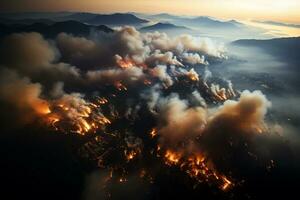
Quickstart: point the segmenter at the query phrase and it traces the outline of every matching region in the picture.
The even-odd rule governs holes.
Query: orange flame
[[[119,67],[123,68],[123,69],[132,67],[134,66],[134,62],[129,58],[125,57],[127,58],[121,58],[116,60],[116,61],[119,66]]]
[[[51,112],[51,111],[47,102],[45,101],[40,101],[42,102],[37,102],[37,104],[35,104],[33,108],[34,108],[34,109],[38,114],[47,115],[45,114],[50,114]]]
[[[166,164],[169,165],[174,165],[178,164],[179,161],[181,157],[181,153],[179,153],[169,150],[167,150],[165,154]]]

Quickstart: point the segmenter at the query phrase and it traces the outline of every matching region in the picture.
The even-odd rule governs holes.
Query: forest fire
[[[6,98],[15,104],[22,114],[28,110],[34,113],[48,129],[65,134],[74,134],[81,142],[78,152],[80,157],[92,168],[110,171],[105,184],[120,183],[127,184],[133,176],[138,176],[149,185],[159,183],[161,176],[169,178],[173,176],[173,172],[178,173],[180,178],[187,180],[188,187],[196,188],[200,185],[209,186],[221,192],[228,191],[237,186],[238,178],[230,171],[235,167],[229,166],[224,167],[223,163],[232,162],[231,156],[235,155],[245,149],[252,155],[251,151],[247,149],[253,135],[261,135],[269,130],[265,124],[265,119],[270,103],[260,91],[236,91],[231,82],[224,77],[215,76],[209,71],[207,59],[212,59],[219,63],[223,52],[211,55],[211,52],[206,52],[206,44],[202,49],[198,40],[185,36],[173,39],[164,34],[155,33],[141,36],[139,32],[131,27],[125,27],[108,37],[122,37],[113,41],[121,42],[122,48],[108,49],[111,59],[100,62],[97,56],[92,63],[94,67],[77,69],[75,64],[74,68],[67,70],[72,64],[63,62],[52,67],[61,71],[53,73],[63,73],[60,77],[71,76],[70,80],[63,82],[55,79],[42,91],[42,84],[38,83],[37,79],[21,78],[16,75],[11,81],[20,84],[14,89],[21,94],[5,92]],[[64,35],[72,42],[79,39]],[[8,84],[6,88],[13,88],[14,84]],[[47,65],[56,64],[54,60]],[[47,79],[43,84],[49,84]]]
[[[169,165],[177,165],[179,162],[181,158],[181,153],[179,153],[169,150],[167,150],[164,157],[166,158],[166,164]]]
[[[43,115],[51,113],[51,111],[47,102],[41,101],[43,102],[39,102],[33,107],[35,111],[39,114]]]
[[[96,98],[95,103],[91,103],[84,101],[79,101],[75,97],[68,96],[63,98],[57,102],[53,102],[51,106],[52,108],[52,112],[44,113],[44,117],[49,124],[57,131],[61,131],[66,133],[71,132],[76,133],[82,135],[92,132],[96,131],[107,124],[111,124],[111,121],[103,115],[100,111],[100,105],[107,104],[108,100],[104,98]]]
[[[210,167],[208,167],[207,161],[205,157],[199,154],[188,156],[187,157],[180,153],[169,150],[167,150],[164,157],[165,157],[165,161],[166,165],[172,166],[176,166],[186,173],[193,179],[199,182],[204,182],[202,181],[211,182],[216,184],[224,191],[225,191],[234,186],[232,182],[228,180],[228,178],[223,175],[219,175],[219,173],[214,169]]]
[[[192,68],[193,69],[189,69],[191,70],[186,73],[186,74],[190,79],[190,80],[198,82],[196,81],[199,81],[199,76],[196,71]]]
[[[133,67],[135,65],[133,61],[129,58],[128,57],[124,58],[120,57],[122,56],[117,55],[115,56],[116,60],[116,61],[119,67],[124,68],[122,69]]]

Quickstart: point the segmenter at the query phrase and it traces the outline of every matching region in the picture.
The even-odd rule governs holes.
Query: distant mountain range
[[[245,25],[235,20],[223,21],[222,21],[205,16],[196,17],[180,16],[172,15],[165,13],[158,14],[152,15],[148,15],[136,13],[137,16],[140,16],[150,20],[153,20],[167,22],[182,26],[198,27],[211,28],[236,29],[240,28],[244,26]]]
[[[188,28],[183,26],[179,26],[169,23],[156,23],[156,24],[144,27],[139,30],[144,31],[157,31],[172,30],[176,30],[180,31],[178,30],[184,31],[188,31],[192,30]]]
[[[185,24],[186,26],[210,28],[215,29],[215,28],[230,29],[237,29],[242,27],[243,25],[243,24],[233,20],[227,21],[221,21],[207,17],[199,16],[201,17],[191,18],[179,18],[178,21],[179,24]]]
[[[259,23],[265,24],[278,26],[282,26],[296,28],[300,28],[300,24],[283,23],[282,22],[270,21],[260,21],[254,20],[254,22]]]
[[[100,25],[98,24],[111,25],[125,25],[123,24],[130,25],[136,25],[150,22],[147,20],[141,19],[135,16],[136,15],[129,14],[115,13],[117,14],[105,15],[97,15],[94,17],[85,21],[86,23],[95,24]]]
[[[147,20],[139,18],[132,14],[124,13],[107,14],[87,13],[83,13],[61,12],[56,15],[53,13],[24,13],[22,19],[22,14],[16,14],[16,17],[12,14],[0,14],[0,22],[7,24],[12,24],[14,19],[14,23],[29,24],[31,19],[31,21],[36,21],[42,19],[46,19],[58,22],[61,21],[65,21],[72,20],[77,21],[82,23],[86,23],[96,25],[139,25],[150,22]],[[26,20],[22,22],[25,18]],[[7,23],[10,21],[12,23]]]
[[[138,17],[144,18],[152,21],[154,20],[155,21],[168,22],[172,22],[173,20],[177,20],[177,19],[182,17],[174,15],[173,15],[166,13],[157,14],[153,15],[149,15],[140,13],[130,13]]]
[[[231,43],[233,45],[235,45],[247,47],[256,47],[264,50],[272,55],[273,55],[289,63],[298,64],[300,64],[300,37],[292,37],[288,38],[278,38],[266,40],[256,40],[252,39],[238,40]]]
[[[173,15],[165,13],[150,15],[139,13],[131,13],[137,16],[144,18],[153,22],[162,23],[167,23],[172,24],[176,26],[182,26],[193,31],[187,32],[183,32],[187,30],[178,31],[176,34],[170,31],[168,33],[175,35],[186,33],[198,36],[200,35],[204,37],[209,37],[217,39],[223,42],[233,41],[239,38],[266,38],[269,36],[265,34],[266,30],[258,27],[254,27],[247,25],[235,20],[221,20],[206,16],[183,16]],[[149,30],[152,31],[152,28]]]
[[[55,20],[60,21],[71,20],[75,20],[84,23],[92,24],[97,25],[137,25],[145,23],[147,23],[150,21],[139,18],[132,14],[114,13],[116,14],[104,14],[84,13],[75,13],[70,15],[61,17],[55,18]]]
[[[163,31],[173,36],[186,33],[194,35],[201,35],[205,37],[209,37],[216,38],[222,41],[236,40],[238,38],[266,38],[265,30],[260,28],[249,26],[234,20],[224,21],[205,16],[196,17],[171,15],[166,13],[151,15],[139,13],[126,13],[104,14],[80,12],[30,12],[26,13],[0,13],[0,22],[3,31],[3,25],[12,25],[15,27],[8,27],[9,30],[4,30],[4,32],[0,32],[0,35],[6,34],[15,30],[19,31],[25,29],[25,30],[30,29],[36,30],[37,29],[42,32],[42,28],[24,28],[23,25],[32,25],[37,26],[38,23],[50,26],[54,25],[55,23],[69,21],[75,21],[80,22],[79,26],[82,26],[83,30],[77,30],[70,25],[67,29],[72,29],[70,32],[76,33],[81,32],[86,33],[87,28],[82,25],[84,25],[96,28],[95,26],[104,25],[111,27],[128,25],[133,26],[142,31]],[[52,32],[57,32],[51,29],[48,35],[53,36]],[[47,30],[43,32],[47,34]]]
[[[55,22],[52,24],[39,23],[35,23],[30,25],[10,25],[0,24],[0,36],[4,36],[8,34],[22,32],[36,32],[40,33],[47,38],[51,38],[56,37],[56,35],[62,32],[68,33],[71,34],[78,36],[85,36],[89,34],[90,34],[91,30],[101,31],[106,32],[113,32],[113,30],[108,27],[104,25],[95,26],[91,25],[89,25],[76,21],[66,21],[62,22]]]
[[[154,20],[155,21],[166,23],[166,22],[171,23],[178,26],[182,26],[189,27],[187,26],[195,27],[218,28],[235,29],[244,26],[243,24],[234,20],[226,21],[222,21],[205,16],[195,17],[180,16],[172,15],[165,13],[158,14],[154,15],[150,15],[138,13],[119,13],[109,14],[87,13],[68,12],[48,13],[20,13],[16,14],[10,13],[0,14],[0,22],[7,24],[17,23],[24,24],[29,24],[33,22],[38,22],[37,20],[43,21],[45,24],[45,20],[51,20],[56,22],[61,21],[73,20],[85,23],[96,25],[141,25],[149,22]],[[7,22],[4,21],[7,20]]]

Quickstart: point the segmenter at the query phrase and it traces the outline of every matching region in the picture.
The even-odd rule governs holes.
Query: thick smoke
[[[197,107],[189,108],[187,102],[179,99],[178,95],[171,95],[170,97],[164,98],[160,100],[158,106],[160,111],[159,115],[161,119],[165,124],[159,131],[159,132],[163,139],[168,140],[163,143],[175,143],[184,141],[190,138],[194,138],[200,135],[204,129],[206,124],[206,111],[201,107]]]
[[[2,81],[2,100],[10,103],[35,109],[45,102],[55,109],[60,104],[64,105],[69,111],[61,117],[73,120],[83,113],[89,113],[83,105],[88,105],[89,95],[93,92],[102,93],[96,90],[108,86],[116,87],[119,91],[131,85],[145,85],[151,88],[146,98],[149,110],[160,115],[161,127],[160,133],[164,139],[173,142],[183,141],[201,135],[209,122],[209,127],[229,112],[235,113],[237,119],[244,119],[243,123],[234,122],[239,126],[251,126],[245,128],[258,128],[258,121],[262,123],[263,119],[256,119],[264,114],[265,110],[254,107],[266,104],[266,100],[261,102],[250,95],[258,95],[258,92],[252,93],[242,92],[240,102],[226,101],[222,108],[208,118],[206,99],[202,97],[202,92],[221,102],[236,96],[230,80],[227,85],[219,86],[220,83],[207,83],[209,59],[226,59],[225,50],[222,45],[217,45],[208,39],[183,35],[172,38],[163,33],[148,33],[142,34],[133,27],[122,27],[111,33],[92,34],[89,38],[77,37],[63,33],[59,34],[55,41],[47,41],[39,33],[28,33],[14,34],[7,37],[1,42],[1,49],[2,65],[15,71],[21,78],[16,75],[12,76],[10,71],[3,71]],[[190,81],[202,85],[204,91],[200,88],[192,90],[188,97],[182,97],[181,91],[171,86],[182,84],[181,80]],[[163,97],[164,90],[170,88],[174,94]],[[196,68],[206,66],[203,74],[198,73]],[[40,99],[42,92],[45,100]],[[140,103],[145,96],[140,100],[133,100]],[[63,87],[69,92],[63,92]],[[136,93],[146,93],[141,90]],[[18,98],[23,95],[27,98]],[[257,112],[250,116],[251,112]],[[43,92],[40,90],[44,86]],[[90,94],[85,94],[87,90]],[[30,78],[34,84],[29,81]]]
[[[52,82],[61,81],[72,84],[80,80],[80,72],[77,68],[66,63],[61,62],[57,62],[58,57],[59,53],[55,46],[51,41],[47,41],[38,33],[19,33],[17,34],[13,34],[4,38],[0,45],[0,55],[1,59],[0,64],[7,68],[17,71],[18,75],[29,77],[32,81],[41,83],[44,87],[49,87],[54,83]]]
[[[19,69],[21,71],[29,73],[35,73],[45,67],[49,65],[49,63],[53,62],[56,57],[54,47],[49,44],[40,34],[36,33],[22,33],[20,34],[13,34],[5,38],[2,42],[0,49],[1,63],[7,66],[12,66]]]
[[[16,72],[6,69],[2,69],[0,75],[0,97],[1,101],[9,104],[15,106],[21,113],[26,115],[34,113],[37,114],[46,114],[50,112],[48,103],[41,98],[42,88],[41,84],[37,83],[32,83],[29,78],[25,77],[20,77]]]
[[[183,151],[192,161],[187,159],[184,167],[199,166],[199,162],[214,172],[214,164],[219,171],[218,159],[222,153],[229,154],[226,148],[232,140],[242,138],[248,143],[252,143],[251,137],[266,133],[270,130],[265,120],[267,111],[271,104],[261,92],[257,91],[252,92],[246,91],[240,93],[235,90],[232,82],[222,77],[215,76],[210,69],[210,63],[221,62],[227,58],[224,46],[215,43],[208,39],[184,35],[172,37],[160,32],[142,34],[133,27],[121,27],[110,33],[95,33],[88,37],[76,37],[62,32],[53,41],[45,40],[39,33],[23,33],[10,35],[1,41],[0,50],[1,61],[0,92],[1,105],[11,105],[20,115],[29,113],[41,119],[45,126],[52,128],[60,132],[86,135],[101,132],[101,136],[113,137],[119,140],[113,144],[116,152],[120,147],[122,156],[126,156],[125,161],[126,165],[137,157],[141,160],[144,144],[146,150],[152,150],[147,155],[159,154],[162,159],[170,158],[172,163],[177,163],[183,156],[178,158],[166,150],[172,149],[177,152]],[[99,164],[102,158],[109,154],[112,148],[108,148],[100,157],[94,149],[92,153]],[[231,182],[216,172],[215,176],[225,183],[225,190]],[[128,138],[141,142],[138,148],[134,145],[128,145]],[[156,142],[163,149],[160,151],[146,145]],[[194,159],[199,152],[204,159]],[[103,138],[96,137],[95,141],[101,143]],[[151,142],[143,140],[150,140],[149,132],[151,132]],[[163,150],[169,153],[164,157]],[[120,174],[124,175],[123,168]]]
[[[92,84],[113,84],[119,81],[121,81],[125,83],[135,82],[144,78],[145,74],[144,74],[142,69],[137,67],[129,67],[131,68],[121,69],[117,69],[119,68],[100,70],[92,71],[88,71],[86,75],[88,80]]]
[[[171,86],[173,83],[173,81],[169,74],[167,72],[167,66],[165,65],[159,65],[155,67],[151,70],[151,73],[153,77],[158,77],[162,82],[166,84],[166,86]]]
[[[193,102],[197,105],[199,105],[203,107],[207,107],[207,105],[205,101],[198,91],[193,91],[192,94],[192,102]]]
[[[186,62],[193,65],[198,64],[208,64],[205,59],[204,55],[217,58],[225,58],[225,48],[221,45],[217,45],[208,39],[195,38],[187,35],[183,35],[175,38],[171,38],[165,34],[156,32],[143,34],[140,33],[132,27],[124,27],[112,33],[96,35],[90,38],[76,37],[62,33],[64,34],[59,34],[56,40],[58,48],[61,52],[62,60],[72,64],[80,68],[85,67],[93,68],[108,67],[116,63],[114,57],[117,54],[122,57],[128,57],[133,60],[136,64],[140,64],[145,63],[149,65],[162,64],[168,64],[182,66],[182,63],[177,59],[182,59]]]
[[[203,99],[197,91],[191,93],[201,106],[193,106],[192,108],[187,100],[181,100],[175,93],[167,97],[161,97],[157,91],[153,90],[149,98],[148,105],[151,110],[154,106],[158,111],[158,115],[162,124],[160,124],[161,128],[159,129],[159,133],[166,144],[173,144],[177,145],[180,142],[184,142],[190,139],[194,139],[198,136],[200,136],[204,133],[210,135],[217,130],[222,131],[230,131],[236,134],[251,134],[256,133],[256,134],[264,132],[266,127],[264,120],[267,110],[271,104],[260,91],[251,92],[247,91],[242,92],[238,101],[230,100],[225,101],[223,105],[218,108],[207,111],[205,108],[206,105]]]
[[[112,33],[106,34],[102,34],[97,37],[95,36],[91,38],[76,37],[62,33],[63,34],[58,35],[56,42],[62,56],[62,59],[70,63],[80,67],[98,68],[105,67],[109,67],[115,63],[114,56],[117,54],[123,57],[129,56],[133,59],[138,63],[142,63],[145,59],[147,54],[149,54],[149,48],[144,44],[140,34],[138,31],[131,27],[125,27],[121,29]]]
[[[147,58],[146,63],[150,65],[154,65],[154,66],[158,64],[167,64],[172,65],[183,66],[183,64],[178,61],[176,57],[174,57],[173,53],[168,51],[169,52],[161,53],[160,50],[156,50]],[[196,62],[195,64],[197,64]]]
[[[208,65],[208,62],[206,61],[204,56],[203,55],[201,56],[197,53],[183,53],[182,56],[182,58],[185,62],[190,64],[193,65],[199,64]]]
[[[210,120],[209,125],[212,127],[218,127],[218,123],[226,124],[226,127],[237,129],[241,132],[245,133],[246,132],[259,132],[257,133],[263,132],[264,127],[264,119],[268,108],[272,105],[260,91],[251,92],[247,91],[242,92],[239,101],[228,100],[224,102],[224,105],[219,108],[213,115]]]
[[[199,53],[203,55],[203,54],[219,58],[226,58],[224,46],[220,45],[217,45],[214,43],[209,39],[193,37],[189,35],[183,35],[172,38],[170,38],[167,34],[163,33],[156,32],[154,33],[149,33],[145,34],[144,38],[146,42],[150,47],[152,49],[159,49],[163,52],[171,51],[172,52],[176,55],[181,55],[182,53],[189,52]],[[189,57],[192,55],[190,54],[184,54],[183,57]]]

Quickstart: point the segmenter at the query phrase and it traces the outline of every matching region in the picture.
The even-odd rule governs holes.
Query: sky
[[[132,12],[155,13],[161,13],[165,12],[169,13],[185,15],[201,15],[210,16],[223,19],[254,20],[270,20],[291,23],[300,23],[300,0],[0,0],[0,12],[19,11],[81,11],[106,13],[119,12]]]

